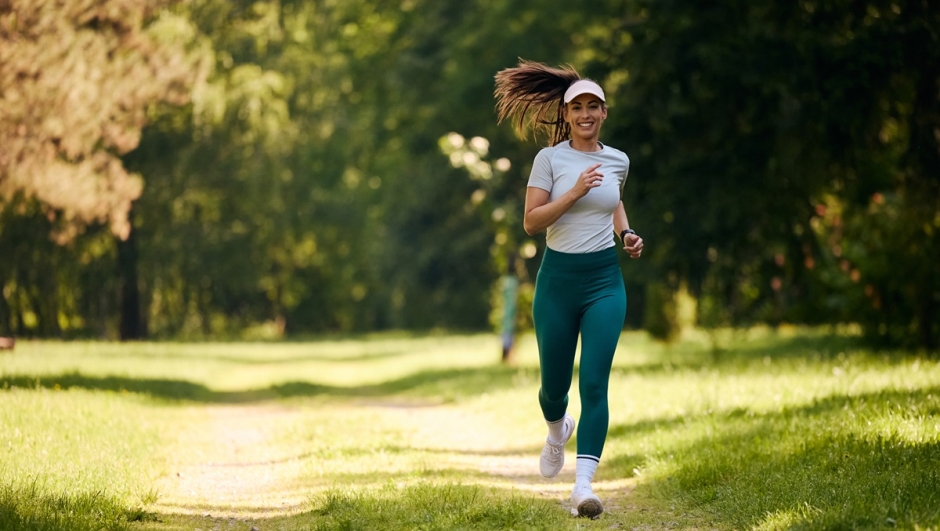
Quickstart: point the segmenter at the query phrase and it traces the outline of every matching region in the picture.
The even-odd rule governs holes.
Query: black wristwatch
[[[626,229],[622,231],[621,230],[620,237],[622,242],[624,242],[625,235],[629,233],[630,234],[634,234],[635,236],[636,232],[634,230],[630,229]]]

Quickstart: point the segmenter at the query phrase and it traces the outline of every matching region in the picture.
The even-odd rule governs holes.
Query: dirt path
[[[541,439],[528,441],[527,448],[519,448],[519,439],[500,437],[498,430],[493,431],[493,419],[488,416],[474,414],[455,406],[438,406],[436,407],[408,409],[398,412],[404,426],[408,426],[415,441],[434,441],[434,447],[453,452],[445,461],[470,471],[483,472],[489,476],[485,481],[485,485],[524,491],[557,501],[567,510],[571,508],[568,500],[575,477],[573,443],[567,449],[565,469],[555,478],[548,480],[541,476],[538,469],[538,462]],[[597,481],[593,484],[594,490],[602,497],[608,510],[618,510],[636,483],[635,478],[625,480]]]
[[[286,408],[274,405],[239,405],[235,406],[207,406],[192,412],[195,418],[189,429],[182,432],[176,443],[178,459],[171,462],[169,474],[161,480],[157,487],[161,496],[154,508],[159,512],[219,517],[253,518],[299,511],[309,499],[305,493],[286,491],[280,487],[295,466],[296,456],[287,455],[271,443],[272,425],[290,421],[297,413]]]
[[[310,441],[298,441],[291,448],[271,436],[292,423],[310,422],[311,411],[272,404],[195,406],[189,412],[193,421],[178,437],[168,473],[158,482],[159,501],[152,507],[157,513],[240,520],[284,516],[310,510],[309,497],[318,487],[309,480],[305,484],[301,462],[310,458]],[[438,405],[414,407],[383,403],[343,404],[352,411],[380,416],[385,424],[395,427],[407,447],[429,452],[436,467],[468,471],[468,483],[478,482],[485,485],[518,490],[556,500],[567,509],[567,500],[574,477],[574,467],[569,463],[557,479],[549,481],[538,475],[537,450],[518,447],[519,441],[492,431],[492,419],[453,405]],[[617,509],[633,486],[632,480],[596,482],[595,489],[611,510]]]

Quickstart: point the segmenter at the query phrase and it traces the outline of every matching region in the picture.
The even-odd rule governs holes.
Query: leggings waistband
[[[551,274],[572,274],[577,273],[582,274],[592,272],[604,272],[609,269],[619,270],[619,261],[615,247],[610,247],[599,251],[588,253],[565,253],[546,248],[539,270]]]

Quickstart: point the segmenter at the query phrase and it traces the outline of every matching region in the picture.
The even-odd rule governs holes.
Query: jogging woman
[[[569,66],[556,68],[524,60],[517,66],[497,73],[495,94],[499,121],[509,117],[517,118],[519,131],[547,129],[551,144],[536,155],[528,182],[523,225],[529,236],[545,230],[547,245],[537,277],[533,306],[533,315],[540,360],[541,386],[538,398],[549,431],[539,462],[543,477],[555,477],[564,466],[564,447],[575,430],[575,419],[566,411],[579,335],[581,339],[579,386],[581,409],[577,439],[576,480],[570,499],[579,516],[599,517],[604,507],[590,486],[602,454],[608,430],[609,415],[607,394],[610,369],[626,314],[626,296],[616,248],[615,234],[631,258],[640,258],[644,242],[630,227],[621,198],[630,165],[626,153],[598,141],[601,128],[608,115],[604,91],[596,82],[582,78]]]

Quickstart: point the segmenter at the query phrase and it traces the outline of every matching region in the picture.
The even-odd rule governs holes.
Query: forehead
[[[600,98],[593,94],[588,93],[584,93],[579,95],[570,101],[568,105],[573,105],[577,104],[586,105],[592,103],[603,104],[603,102]]]

